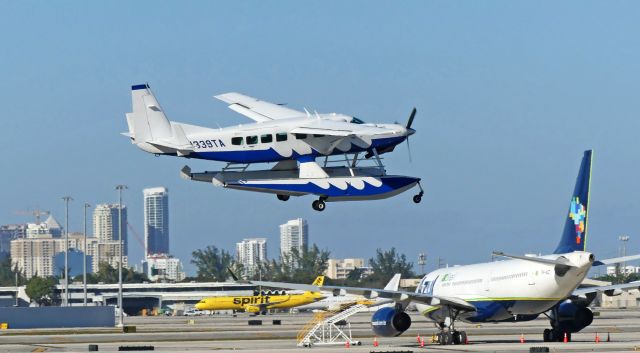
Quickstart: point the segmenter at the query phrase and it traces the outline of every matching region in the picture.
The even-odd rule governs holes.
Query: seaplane
[[[280,104],[271,103],[234,92],[221,94],[214,97],[229,105],[230,109],[251,119],[253,123],[221,128],[211,128],[169,121],[148,84],[132,85],[132,112],[126,114],[128,132],[124,133],[138,148],[151,154],[226,162],[222,169],[214,171],[193,172],[189,166],[182,167],[181,175],[185,179],[209,183],[225,188],[275,194],[279,200],[286,201],[292,196],[314,195],[318,198],[312,203],[313,210],[324,211],[328,202],[385,199],[397,195],[417,186],[420,191],[412,197],[415,203],[420,203],[424,192],[420,184],[420,178],[387,174],[381,155],[393,151],[396,146],[408,140],[415,132],[412,126],[417,111],[414,107],[405,125],[397,124],[367,123],[353,116],[335,113],[322,114],[295,110]],[[262,165],[267,164],[267,168],[253,169],[254,164]]]

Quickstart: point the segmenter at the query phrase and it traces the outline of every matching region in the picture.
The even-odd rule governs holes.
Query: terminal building
[[[185,310],[193,307],[197,302],[206,297],[215,296],[238,295],[251,295],[255,289],[254,285],[228,282],[192,282],[188,283],[123,283],[123,307],[127,315],[139,315],[145,309],[150,312],[154,309],[163,308],[169,308],[179,310]],[[117,305],[118,291],[118,284],[87,284],[87,298],[88,305]],[[75,282],[69,285],[70,305],[75,306],[83,305],[83,284]],[[16,287],[0,287],[0,306],[14,306],[16,302]],[[25,291],[25,286],[19,286],[18,291],[18,300],[20,307],[29,305],[30,300]],[[57,289],[58,297],[63,291],[63,286],[58,284]]]

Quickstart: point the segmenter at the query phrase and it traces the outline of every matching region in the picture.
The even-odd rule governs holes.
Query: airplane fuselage
[[[389,132],[370,137],[352,136],[328,136],[320,134],[296,133],[290,132],[298,126],[305,123],[314,118],[302,117],[263,122],[216,129],[209,128],[173,122],[170,124],[181,126],[193,151],[184,157],[235,163],[252,163],[275,162],[291,159],[304,160],[312,160],[316,157],[336,155],[348,153],[371,152],[374,148],[381,153],[392,149],[406,139],[408,134],[406,127],[395,124],[352,124],[358,126],[364,126],[386,128]],[[137,142],[137,146],[145,151],[157,154],[176,155],[176,151],[168,148],[144,142]],[[349,118],[341,115],[324,114],[317,118],[331,122],[338,119],[343,122]]]
[[[213,311],[220,310],[230,310],[243,311],[255,313],[270,309],[274,309],[291,308],[306,304],[311,303],[322,298],[319,293],[306,292],[301,294],[267,295],[243,296],[231,296],[209,297],[203,299],[194,306],[199,310],[209,310]]]
[[[562,276],[557,275],[553,265],[516,259],[439,269],[427,274],[421,281],[415,292],[441,297],[453,297],[462,299],[476,306],[477,311],[462,314],[457,318],[469,322],[525,321],[534,319],[541,313],[545,312],[561,301],[565,300],[587,275],[593,261],[592,255],[587,252],[578,251],[571,253],[547,256],[550,258],[556,258],[563,256],[579,267],[571,269]],[[443,322],[448,313],[442,307],[422,304],[415,304],[419,312],[437,322]]]

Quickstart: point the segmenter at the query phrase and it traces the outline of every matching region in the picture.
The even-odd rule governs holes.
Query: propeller
[[[409,137],[407,135],[407,146],[408,150],[409,162],[412,163],[412,156],[411,149],[409,141]]]
[[[411,112],[410,116],[407,122],[406,127],[407,130],[411,129],[411,125],[413,124],[414,119],[417,112],[417,109],[414,107]],[[407,146],[408,150],[409,162],[412,163],[412,157],[409,136],[413,133],[408,133],[406,138]]]
[[[413,121],[415,117],[417,111],[415,107],[414,107],[407,122],[406,127],[407,129],[411,128]]]

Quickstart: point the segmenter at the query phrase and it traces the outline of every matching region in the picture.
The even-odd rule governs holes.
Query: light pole
[[[119,312],[119,318],[118,327],[123,327],[123,285],[122,281],[123,255],[122,223],[122,194],[123,190],[127,189],[127,186],[121,184],[114,187],[118,191],[119,197],[119,206],[118,210],[119,216],[118,223],[119,245],[120,245],[118,270],[119,274],[118,304]]]
[[[92,206],[88,203],[84,203],[84,217],[83,226],[84,230],[83,263],[83,305],[87,307],[87,268],[86,263],[87,257],[86,259],[87,249],[87,209]]]
[[[68,238],[69,228],[68,207],[70,201],[73,201],[73,198],[69,196],[65,196],[61,198],[65,203],[65,239],[64,244],[65,242],[64,250],[65,248],[64,257],[64,290],[65,294],[63,298],[63,306],[69,306],[68,275],[68,255],[69,243]]]
[[[623,242],[622,243],[621,253],[621,257],[625,257],[626,255],[626,244],[629,240],[629,238],[631,237],[622,235],[618,237],[619,241]],[[623,276],[626,275],[626,262],[623,262],[622,266],[622,272]]]
[[[425,270],[424,269],[426,262],[426,254],[424,253],[419,253],[418,258],[418,264],[421,268],[421,274],[425,274]]]

